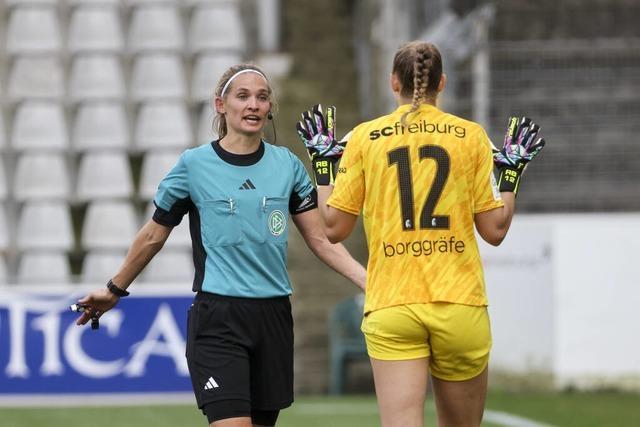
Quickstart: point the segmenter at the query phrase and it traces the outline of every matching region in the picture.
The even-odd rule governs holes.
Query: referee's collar
[[[259,162],[263,156],[265,151],[265,146],[264,141],[261,140],[258,148],[255,152],[247,154],[237,154],[226,151],[220,144],[219,139],[212,142],[211,144],[214,150],[221,159],[227,163],[237,166],[250,166]]]

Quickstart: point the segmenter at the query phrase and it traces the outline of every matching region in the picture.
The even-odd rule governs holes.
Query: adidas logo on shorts
[[[211,377],[210,376],[204,387],[204,390],[210,390],[214,388],[218,388],[219,386],[217,382]]]

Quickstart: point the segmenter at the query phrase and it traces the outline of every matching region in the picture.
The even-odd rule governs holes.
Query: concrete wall
[[[556,387],[600,388],[604,386],[640,390],[640,323],[635,315],[640,305],[640,286],[634,255],[640,252],[640,214],[588,214],[582,215],[517,215],[507,238],[498,249],[485,244],[479,245],[484,261],[494,341],[491,364],[492,370],[521,374],[539,373],[550,374]]]

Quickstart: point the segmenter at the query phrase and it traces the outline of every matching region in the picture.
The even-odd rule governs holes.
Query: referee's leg
[[[229,416],[234,413],[239,414],[248,411],[247,406],[244,405],[242,401],[228,400],[230,401],[220,401],[207,405],[203,408],[210,422],[210,427],[274,427],[279,414],[279,410],[250,410],[251,416]]]
[[[251,423],[251,417],[236,417],[234,418],[230,418],[217,421],[210,423],[210,427],[251,427],[256,426]]]

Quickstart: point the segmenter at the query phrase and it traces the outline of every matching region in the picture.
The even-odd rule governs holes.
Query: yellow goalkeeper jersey
[[[330,206],[355,215],[362,211],[369,252],[365,312],[396,305],[442,301],[477,306],[487,305],[483,271],[474,231],[474,214],[503,206],[493,173],[493,164],[490,140],[480,125],[441,111],[436,106],[422,105],[417,112],[408,115],[405,126],[401,124],[401,116],[410,109],[410,105],[402,105],[393,113],[359,125],[352,132],[340,164],[333,193],[327,202]]]

